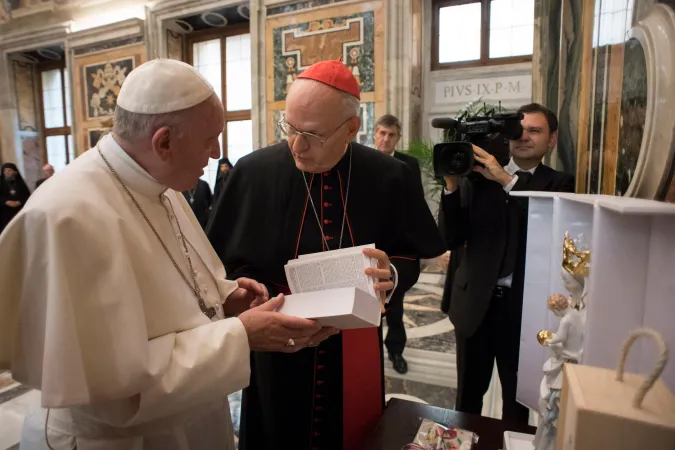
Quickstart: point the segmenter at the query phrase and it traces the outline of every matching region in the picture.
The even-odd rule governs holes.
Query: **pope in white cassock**
[[[210,84],[188,64],[167,60],[153,60],[131,71],[119,94],[113,132],[51,179],[48,187],[38,190],[0,237],[0,369],[11,368],[14,379],[41,392],[42,408],[26,418],[20,449],[136,450],[233,449],[233,432],[226,395],[248,386],[250,350],[292,352],[317,344],[338,330],[320,327],[316,322],[275,313],[284,297],[269,300],[265,287],[251,280],[227,281],[224,269],[181,192],[194,186],[210,158],[220,158],[219,136],[224,126],[224,111]]]

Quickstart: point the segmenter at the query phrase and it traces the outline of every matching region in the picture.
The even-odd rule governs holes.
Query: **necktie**
[[[519,176],[518,177],[520,181],[521,180],[523,184],[528,184],[532,178],[533,174],[528,171],[524,171],[520,170],[522,171],[517,171],[515,175]]]

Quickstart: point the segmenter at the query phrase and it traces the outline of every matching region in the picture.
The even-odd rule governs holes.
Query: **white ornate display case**
[[[536,338],[540,330],[557,330],[559,320],[548,310],[546,300],[552,293],[565,293],[560,274],[565,231],[575,238],[581,235],[591,251],[590,273],[585,283],[589,283],[586,301],[586,325],[581,364],[613,369],[618,357],[617,352],[626,336],[634,329],[641,326],[651,327],[662,334],[670,348],[675,348],[675,204],[633,198],[597,195],[561,194],[538,192],[513,192],[518,196],[529,197],[527,244],[517,399],[527,406],[538,411],[539,388],[542,376],[542,366],[549,355],[549,349],[540,345]],[[632,351],[626,367],[627,372],[646,373],[656,358],[656,347],[649,341]],[[669,364],[661,377],[669,388],[675,392],[675,364]]]

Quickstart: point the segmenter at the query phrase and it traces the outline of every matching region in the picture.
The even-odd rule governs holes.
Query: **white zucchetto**
[[[208,99],[214,92],[212,85],[193,67],[183,62],[167,59],[155,59],[142,64],[130,72],[123,84],[117,99],[118,106],[132,113],[149,114],[161,114],[183,110],[199,104]]]

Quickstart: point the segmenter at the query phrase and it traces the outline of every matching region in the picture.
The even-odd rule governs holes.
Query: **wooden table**
[[[499,420],[467,414],[455,411],[399,399],[392,398],[388,403],[383,416],[374,434],[368,449],[390,450],[398,450],[415,439],[416,433],[423,419],[429,419],[443,425],[450,425],[477,433],[480,438],[475,450],[498,450],[503,448],[503,437],[505,431],[512,431],[530,434],[535,434],[536,428],[524,425],[512,424]]]

